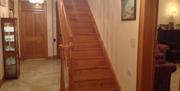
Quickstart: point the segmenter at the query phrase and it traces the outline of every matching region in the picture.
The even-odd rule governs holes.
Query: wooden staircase
[[[71,61],[69,63],[69,84],[69,91],[119,91],[118,85],[109,63],[108,60],[107,55],[103,52],[105,51],[102,45],[97,33],[97,29],[88,4],[86,0],[63,0],[65,11],[66,14],[68,19],[68,23],[71,28],[71,32],[73,36],[72,38],[72,42],[73,46],[70,53],[71,57]],[[63,91],[62,88],[61,91]]]

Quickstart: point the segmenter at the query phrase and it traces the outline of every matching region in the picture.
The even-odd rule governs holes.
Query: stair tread
[[[87,40],[85,40],[81,39],[83,40],[78,40],[74,39],[73,42],[74,43],[78,44],[76,43],[80,44],[81,43],[86,43],[90,44],[95,43],[99,43],[99,41],[94,39],[95,40],[89,40],[91,39]]]
[[[104,57],[104,56],[102,51],[92,50],[89,50],[85,51],[72,51],[72,58],[100,58]]]
[[[90,54],[99,55],[103,55],[103,52],[99,50],[89,50],[85,51],[72,51],[72,54],[76,55],[76,54],[80,55],[83,54],[81,55],[86,54]]]
[[[112,79],[113,77],[113,76],[110,70],[108,69],[90,69],[86,70],[74,70],[73,73],[74,77],[73,75],[73,81],[84,81],[95,80],[108,79]]]
[[[73,35],[95,35],[95,32],[80,32],[76,31],[78,32],[73,32]]]
[[[89,22],[85,23],[77,22],[71,22],[72,26],[93,26],[93,24]],[[83,17],[82,15],[81,17]]]
[[[91,46],[95,45],[99,45],[99,42],[97,41],[92,42],[94,41],[91,42],[93,43],[85,42],[80,43],[78,42],[73,42],[75,46],[89,46],[87,45]]]
[[[94,41],[99,42],[96,36],[94,35],[85,35],[87,36],[82,36],[74,37],[73,40],[76,41]]]
[[[102,80],[94,80],[88,81],[78,82],[74,83],[74,87],[76,90],[74,91],[117,91],[115,83],[113,79],[104,79]]]
[[[72,49],[75,51],[82,51],[93,50],[97,50],[102,51],[102,48],[100,47],[94,47],[82,48],[84,47],[80,48],[75,47],[75,48]]]
[[[72,59],[84,60],[87,59],[95,59],[104,58],[104,56],[75,56],[77,57],[72,57]]]
[[[72,57],[72,60],[92,60],[101,59],[105,59],[105,57],[104,56],[100,56],[98,57],[82,57],[80,58],[76,57]]]
[[[94,32],[95,34],[94,28],[86,28],[82,29],[73,29],[72,32],[77,32],[75,31],[80,32],[84,32],[82,31],[90,32]]]
[[[108,66],[105,60],[73,60],[72,62],[72,66],[74,70],[78,70],[87,69],[91,69],[104,68],[108,68]]]
[[[117,88],[76,88],[72,91],[118,91]]]

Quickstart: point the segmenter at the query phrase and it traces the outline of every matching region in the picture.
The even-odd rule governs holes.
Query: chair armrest
[[[177,68],[175,64],[171,63],[165,63],[163,64],[156,64],[156,71],[161,72],[170,73],[175,72]]]
[[[160,51],[166,53],[168,49],[169,51],[170,47],[168,45],[164,44],[158,44],[158,49],[159,47]]]
[[[166,60],[166,56],[165,53],[156,53],[155,56],[156,60],[161,60],[159,59],[163,60]]]

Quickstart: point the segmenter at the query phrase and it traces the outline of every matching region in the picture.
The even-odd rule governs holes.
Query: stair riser
[[[113,77],[111,72],[109,71],[111,70],[105,69],[95,69],[91,70],[83,70],[75,71],[73,72],[74,76],[73,77],[73,81],[78,82],[78,81],[82,81],[97,80],[108,79],[112,79]]]

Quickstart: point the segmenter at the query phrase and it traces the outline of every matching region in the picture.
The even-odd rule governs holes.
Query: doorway
[[[164,91],[167,89],[168,86],[168,91],[180,91],[179,88],[180,66],[180,28],[180,1],[178,0],[159,0],[158,14],[157,23],[157,43],[158,47],[161,51],[158,52],[164,54],[164,56],[161,56],[164,58],[166,66],[164,66],[164,70],[157,70],[159,71],[155,73],[159,75],[158,81],[159,84],[167,84],[167,86],[164,86]],[[162,69],[161,65],[164,65],[162,64],[157,64],[159,65],[158,69]],[[167,82],[162,83],[159,81],[164,80],[160,78],[165,78],[163,79]],[[157,75],[154,76],[157,77]],[[166,72],[161,72],[164,71]]]
[[[154,91],[154,87],[155,69],[155,57],[156,39],[157,22],[158,10],[158,0],[141,0],[140,17],[139,35],[139,41],[138,46],[139,44],[138,51],[138,61],[137,86],[137,91]],[[178,78],[177,80],[179,80]]]
[[[53,13],[52,15],[50,11],[55,8],[52,8],[53,2],[56,0],[45,0],[45,2],[42,7],[37,7],[31,6],[34,4],[29,4],[28,0],[12,0],[16,2],[15,3],[16,8],[16,13],[19,13],[19,16],[15,15],[16,17],[18,16],[18,20],[20,23],[20,29],[18,29],[20,33],[20,40],[21,58],[26,60],[20,62],[21,74],[20,78],[14,81],[15,80],[9,80],[4,83],[2,89],[1,87],[0,91],[15,90],[22,91],[20,90],[41,91],[39,90],[48,91],[58,91],[60,86],[59,81],[60,74],[59,71],[59,63],[59,59],[54,59],[56,55],[55,52],[53,45],[56,42],[53,42],[53,33],[53,32],[57,30],[48,25],[54,25],[50,22],[53,22],[51,18],[54,18]],[[22,50],[22,45],[26,53],[26,55],[23,55]],[[48,59],[38,59],[41,58],[47,58],[47,54],[49,56]],[[36,54],[38,53],[44,53],[42,54]],[[35,46],[35,45],[39,45],[40,46]],[[48,49],[48,54],[47,52]],[[14,84],[13,86],[11,85]]]
[[[140,17],[139,30],[139,34],[138,51],[138,56],[137,80],[137,87],[136,91],[154,91],[154,75],[155,69],[154,52],[155,46],[156,32],[155,32],[157,24],[156,23],[157,18],[158,0],[140,0]]]
[[[32,4],[27,1],[22,0],[20,1],[19,10],[19,14],[20,32],[20,49],[21,59],[32,59],[43,58],[47,58],[48,54],[47,34],[47,24],[46,7],[46,3],[45,3],[42,5],[37,6]]]

